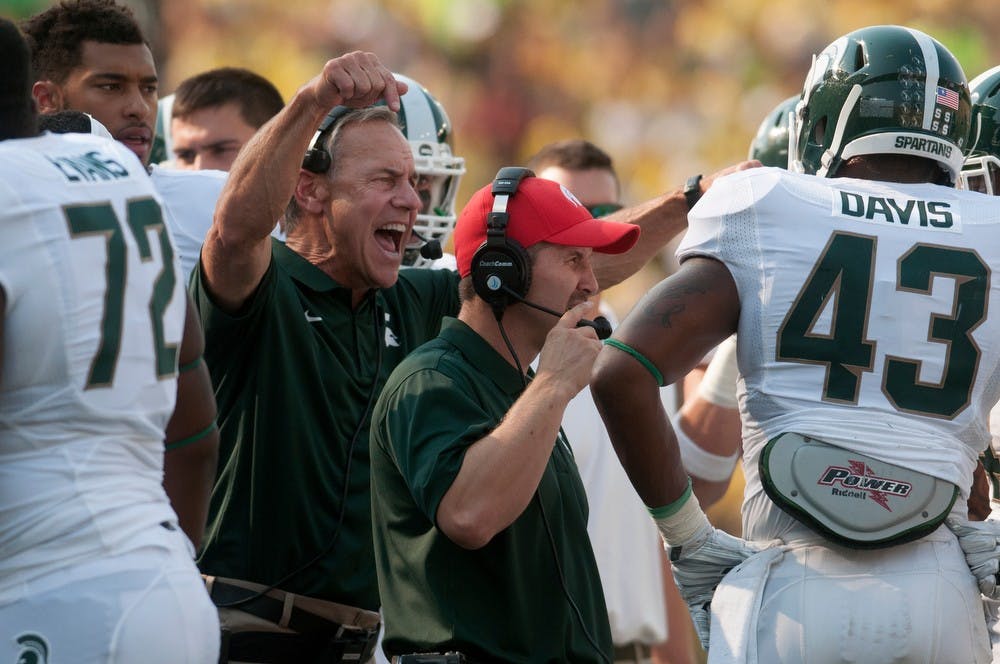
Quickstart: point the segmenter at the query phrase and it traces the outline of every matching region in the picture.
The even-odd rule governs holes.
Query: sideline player
[[[37,135],[34,107],[31,101],[27,46],[13,23],[0,19],[0,99],[0,344],[3,358],[0,377],[0,565],[0,661],[39,661],[205,663],[218,661],[218,622],[192,558],[204,527],[218,444],[213,395],[201,357],[201,329],[181,283],[156,194],[139,160],[119,143],[86,135]]]
[[[987,518],[987,523],[962,526],[955,531],[965,535],[961,541],[978,578],[982,579],[980,587],[984,595],[994,661],[1000,663],[1000,595],[997,591],[996,574],[1000,564],[1000,465],[1000,405],[995,405],[990,412],[990,441],[980,458],[987,480],[984,484],[973,484],[973,498],[970,502],[970,516],[975,508],[981,513],[978,518]],[[1000,65],[984,72],[970,81],[972,108],[972,119],[968,150],[960,179],[961,188],[994,196],[1000,195]]]
[[[716,183],[692,212],[687,236],[679,249],[682,267],[637,305],[598,360],[593,388],[619,456],[669,544],[674,571],[705,644],[711,635],[711,662],[896,661],[989,662],[989,641],[974,578],[953,531],[939,526],[950,513],[962,520],[976,456],[986,432],[986,412],[1000,395],[998,350],[1000,290],[990,278],[1000,221],[986,198],[952,189],[960,167],[971,107],[965,76],[953,55],[925,33],[897,26],[874,26],[840,37],[816,57],[797,109],[793,166],[809,175],[769,169],[739,173]],[[745,542],[711,528],[679,467],[675,437],[659,406],[656,386],[686,373],[690,359],[737,330],[747,485],[743,509]]]
[[[149,164],[157,115],[158,74],[148,43],[131,10],[110,0],[68,0],[26,19],[22,25],[32,50],[32,63],[35,76],[32,92],[40,113],[52,113],[68,109],[86,112],[103,124],[113,136],[136,154],[144,164]],[[210,226],[218,197],[226,178],[225,172],[213,171],[188,172],[152,167],[151,176],[163,203],[165,218],[181,261],[181,280],[186,282],[197,260],[206,229]]]

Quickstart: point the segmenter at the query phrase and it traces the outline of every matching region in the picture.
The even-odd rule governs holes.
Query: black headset
[[[328,172],[332,165],[332,157],[325,144],[327,138],[341,118],[356,109],[341,105],[333,108],[320,124],[311,147],[305,153],[301,167],[305,170],[315,174],[323,174]],[[429,260],[440,259],[443,255],[440,243],[437,239],[429,239],[412,230],[412,235],[422,242],[419,252],[422,257]]]
[[[498,172],[492,184],[491,192],[494,197],[494,206],[487,218],[486,240],[476,251],[471,260],[471,274],[476,294],[490,305],[499,320],[512,298],[508,291],[513,291],[516,300],[525,297],[531,285],[531,268],[530,259],[525,249],[515,241],[506,236],[506,230],[509,220],[507,209],[510,198],[515,194],[520,183],[526,177],[534,177],[534,173],[529,169],[521,167],[503,167]]]
[[[302,164],[302,168],[312,173],[321,174],[328,172],[332,164],[332,158],[324,143],[327,137],[331,133],[334,126],[341,118],[354,109],[341,105],[333,108],[322,121],[318,129],[312,145],[305,154]]]

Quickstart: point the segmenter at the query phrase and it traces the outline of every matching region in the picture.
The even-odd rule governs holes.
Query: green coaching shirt
[[[436,527],[435,517],[441,500],[457,475],[468,447],[494,429],[523,390],[521,376],[489,344],[464,323],[448,317],[438,338],[418,349],[393,371],[374,410],[371,447],[373,519],[376,557],[386,630],[384,647],[389,656],[410,652],[459,650],[477,661],[534,662],[600,662],[600,651],[611,661],[613,646],[599,574],[586,528],[589,507],[572,453],[561,434],[557,440],[536,493],[524,512],[481,550],[462,549]],[[572,603],[578,607],[584,626],[576,615]]]
[[[448,270],[404,269],[394,287],[374,292],[352,311],[350,291],[280,242],[274,241],[271,264],[255,293],[236,316],[218,309],[203,285],[200,269],[195,270],[191,288],[201,315],[206,341],[205,359],[215,388],[221,437],[219,471],[211,499],[209,521],[199,566],[204,573],[272,584],[295,572],[280,588],[371,610],[379,609],[370,520],[369,410],[391,370],[412,350],[438,333],[442,317],[458,311],[457,274]]]

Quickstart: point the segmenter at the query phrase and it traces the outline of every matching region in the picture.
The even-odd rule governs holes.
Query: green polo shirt
[[[524,389],[519,373],[473,330],[457,319],[447,318],[438,337],[417,350],[393,371],[374,410],[371,447],[373,519],[376,557],[386,628],[384,648],[388,654],[457,650],[477,661],[532,662],[601,662],[598,648],[611,660],[613,646],[600,579],[587,531],[588,503],[573,455],[562,434],[557,440],[533,500],[515,521],[478,551],[460,548],[437,528],[435,519],[439,503],[457,476],[467,448],[495,428]],[[566,594],[580,610],[592,646]]]
[[[458,311],[457,273],[444,270],[402,270],[396,286],[374,293],[353,310],[349,291],[282,243],[274,241],[272,261],[256,292],[237,316],[229,315],[217,308],[203,286],[201,270],[195,270],[191,288],[200,312],[206,340],[205,361],[210,370],[218,406],[221,441],[218,476],[211,500],[208,526],[199,565],[204,573],[272,584],[295,572],[291,578],[278,584],[286,590],[373,610],[379,607],[370,524],[369,410],[389,373],[410,351],[436,335],[443,317]],[[347,499],[344,507],[345,475],[347,479]]]

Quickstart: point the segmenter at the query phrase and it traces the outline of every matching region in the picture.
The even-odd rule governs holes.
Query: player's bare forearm
[[[620,351],[607,347],[601,353],[591,385],[592,394],[620,461],[637,493],[647,506],[657,506],[667,504],[677,499],[686,487],[686,477],[680,459],[677,443],[660,400],[658,386],[647,370]]]
[[[200,544],[207,517],[209,501],[215,477],[218,454],[219,434],[216,424],[217,409],[209,374],[202,357],[204,349],[204,337],[191,296],[187,295],[184,333],[178,356],[177,398],[175,409],[165,429],[164,488],[177,515],[181,527],[197,548]]]
[[[739,308],[735,285],[725,266],[711,259],[694,258],[685,262],[676,274],[660,283],[639,302],[612,337],[621,346],[605,346],[598,358],[591,385],[598,407],[620,459],[640,497],[651,507],[665,505],[678,498],[687,486],[687,477],[682,465],[676,437],[663,408],[657,380],[669,385],[685,376],[709,350],[734,331],[738,322]]]
[[[196,442],[180,448],[166,451],[164,457],[164,488],[177,515],[180,526],[197,550],[200,546],[206,524],[210,497],[215,477],[218,453],[219,433],[215,430]]]

